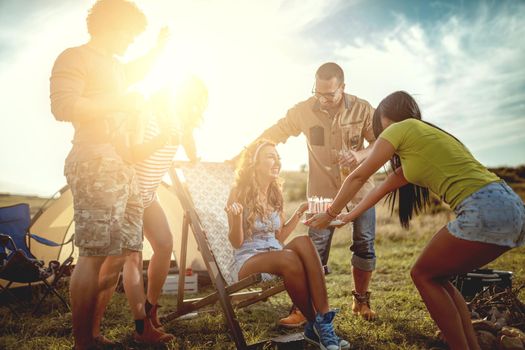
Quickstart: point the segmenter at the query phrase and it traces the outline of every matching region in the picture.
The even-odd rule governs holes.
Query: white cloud
[[[337,53],[343,66],[349,67],[349,89],[375,103],[394,90],[402,89],[414,94],[422,108],[424,117],[447,129],[462,139],[476,151],[481,151],[493,146],[514,143],[522,137],[525,124],[524,112],[525,90],[525,27],[523,20],[525,16],[525,6],[499,7],[497,11],[491,11],[484,5],[480,5],[476,13],[468,19],[456,16],[434,24],[425,26],[411,22],[402,16],[398,16],[396,26],[389,31],[384,30],[379,34],[344,45],[338,44]],[[497,142],[486,142],[492,138],[499,138]]]
[[[175,1],[161,0],[154,1],[138,0],[138,4],[148,15],[150,24],[147,31],[132,48],[129,57],[139,54],[151,45],[160,26],[167,23],[173,30],[174,45],[167,77],[185,70],[195,69],[208,82],[210,101],[205,123],[197,134],[200,149],[207,159],[218,160],[232,156],[285,113],[293,104],[308,97],[315,70],[322,61],[335,60],[346,70],[348,91],[376,104],[391,91],[403,89],[413,93],[420,103],[425,117],[457,135],[476,153],[489,148],[519,142],[524,125],[525,47],[525,6],[499,7],[495,13],[482,6],[470,19],[455,16],[431,26],[413,23],[399,14],[393,28],[380,28],[381,32],[354,33],[352,42],[307,36],[304,31],[320,26],[332,26],[336,12],[351,10],[355,2],[306,0],[302,1],[271,0],[267,1]],[[51,193],[65,182],[62,174],[63,160],[70,146],[71,126],[55,121],[49,111],[48,76],[54,59],[64,47],[80,44],[86,39],[84,17],[93,0],[84,0],[63,8],[52,5],[17,27],[0,27],[0,38],[13,38],[14,34],[23,39],[12,56],[0,66],[0,91],[3,99],[2,136],[0,140],[2,169],[0,191],[13,191],[2,186],[6,183],[30,184],[44,194]],[[279,149],[286,169],[295,169],[307,160],[304,140],[295,138]],[[230,132],[226,134],[220,132],[228,127]]]
[[[309,96],[317,61],[313,66],[308,54],[315,43],[302,35],[302,30],[326,19],[337,9],[338,1],[322,2],[313,0],[292,2],[280,0],[262,1],[240,1],[226,0],[215,2],[187,2],[175,3],[170,1],[160,2],[149,8],[152,12],[152,22],[162,23],[162,17],[173,24],[174,44],[173,62],[183,65],[182,70],[194,70],[204,78],[210,91],[210,101],[203,127],[196,133],[200,151],[204,154],[206,159],[221,160],[234,156],[246,145],[285,114],[286,110]],[[285,168],[297,169],[299,165],[306,162],[306,148],[301,138],[291,140],[280,150]],[[166,12],[173,14],[167,18]],[[161,8],[163,13],[157,13]]]
[[[302,28],[323,20],[335,10],[337,2],[321,2],[313,0],[290,2],[282,0],[260,1],[137,1],[147,14],[150,24],[147,31],[131,49],[128,57],[136,56],[152,45],[159,27],[167,23],[173,31],[174,54],[164,73],[168,79],[181,71],[194,69],[204,77],[210,91],[210,102],[205,123],[196,134],[200,152],[209,160],[222,160],[237,154],[245,144],[252,140],[279,118],[296,102],[308,96],[314,72],[305,54],[303,43],[312,44],[300,36]],[[27,45],[18,45],[17,50],[0,72],[0,92],[7,103],[2,105],[6,116],[2,117],[2,125],[8,132],[0,141],[0,148],[12,150],[1,154],[2,169],[0,191],[14,191],[9,188],[1,188],[7,183],[18,183],[21,190],[26,191],[27,187],[21,184],[33,184],[44,195],[52,192],[63,184],[62,168],[65,156],[70,148],[71,125],[56,122],[49,111],[48,78],[54,60],[60,51],[69,46],[82,44],[87,39],[84,22],[86,12],[93,1],[84,1],[67,10],[59,9],[36,13],[37,22],[8,29],[10,33],[24,33]],[[286,164],[295,169],[307,160],[304,143],[297,139],[283,148],[282,157]],[[33,172],[38,168],[38,176]]]

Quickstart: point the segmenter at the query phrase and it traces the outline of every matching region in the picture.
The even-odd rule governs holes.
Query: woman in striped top
[[[159,140],[166,142],[152,152],[147,158],[135,164],[136,171],[144,207],[143,223],[144,235],[151,245],[153,252],[147,272],[148,278],[147,297],[144,292],[142,273],[142,253],[131,254],[127,257],[124,267],[124,284],[129,304],[145,303],[146,313],[156,328],[162,328],[157,315],[158,303],[162,287],[168,275],[173,247],[173,239],[166,216],[156,196],[156,191],[166,173],[171,166],[179,145],[183,146],[186,154],[190,161],[194,162],[198,161],[193,134],[193,130],[201,123],[204,110],[207,106],[208,96],[207,90],[204,84],[200,79],[193,77],[185,82],[176,98],[175,109],[169,107],[167,94],[159,95],[154,102],[157,118],[151,118],[144,129],[143,144],[153,143]],[[166,134],[166,130],[171,130],[169,139],[164,138],[160,135]]]

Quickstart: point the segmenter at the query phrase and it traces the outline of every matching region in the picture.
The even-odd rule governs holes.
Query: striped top
[[[166,173],[172,164],[173,160],[178,148],[178,145],[166,145],[163,147],[158,149],[146,159],[134,165],[138,179],[142,200],[145,209],[156,199],[156,191],[161,182],[163,177]],[[157,122],[155,118],[150,118],[145,131],[144,142],[148,142],[160,134],[160,131]]]

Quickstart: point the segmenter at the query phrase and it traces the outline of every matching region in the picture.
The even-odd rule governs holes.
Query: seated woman
[[[324,213],[319,214],[308,221],[309,225],[319,228],[326,226],[355,195],[368,178],[390,159],[394,172],[372,191],[349,214],[342,214],[338,217],[345,222],[350,222],[374,205],[387,193],[399,198],[399,215],[402,226],[408,227],[411,214],[420,212],[429,201],[429,189],[443,198],[456,213],[456,219],[438,230],[421,254],[411,270],[411,276],[431,316],[441,330],[450,349],[479,349],[467,306],[461,294],[448,280],[451,275],[468,272],[492,261],[508,250],[525,244],[525,211],[522,201],[505,182],[489,171],[475,159],[465,146],[453,136],[431,124],[421,120],[421,113],[415,100],[406,92],[398,91],[388,96],[380,103],[373,116],[374,133],[377,139],[371,154],[357,169],[348,176],[330,208]]]
[[[333,322],[336,312],[329,309],[325,280],[319,256],[309,236],[301,236],[294,239],[283,248],[281,244],[295,228],[307,207],[306,203],[301,204],[290,219],[283,224],[283,196],[279,181],[281,163],[274,144],[260,139],[248,147],[242,154],[234,188],[232,189],[226,208],[229,224],[229,239],[235,250],[235,260],[233,266],[233,275],[241,279],[253,274],[262,273],[265,280],[271,279],[274,274],[282,277],[287,291],[292,300],[299,308],[308,320],[304,333],[306,340],[317,345],[322,349],[337,349],[350,347],[348,342],[338,338],[334,331]]]

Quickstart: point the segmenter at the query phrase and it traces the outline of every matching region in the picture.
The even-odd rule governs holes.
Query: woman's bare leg
[[[288,249],[284,249],[280,251],[263,252],[256,255],[247,260],[239,272],[239,280],[252,274],[261,273],[271,273],[282,277],[287,291],[294,304],[297,306],[309,321],[313,321],[315,317],[315,311],[313,307],[306,274],[302,263],[298,255],[293,251]]]
[[[477,337],[474,330],[472,326],[471,318],[471,314],[462,295],[460,293],[449,281],[444,282],[444,287],[447,291],[451,297],[454,302],[456,307],[458,310],[461,317],[462,324],[470,349],[480,349],[477,341]]]
[[[329,306],[324,272],[321,263],[320,258],[316,249],[309,236],[299,236],[287,244],[285,248],[292,250],[298,255],[304,267],[312,300],[313,305],[316,311],[324,314],[329,311]]]
[[[467,272],[491,262],[510,248],[490,244],[459,239],[451,235],[447,228],[443,227],[432,239],[422,252],[411,271],[412,278],[431,316],[443,333],[448,345],[452,349],[479,349],[466,304],[462,297],[455,290],[453,294],[448,278],[454,274]]]
[[[145,236],[151,245],[153,250],[153,254],[149,263],[148,272],[147,300],[153,305],[157,304],[163,286],[169,272],[170,265],[173,247],[173,240],[167,219],[163,210],[158,201],[154,201],[144,212],[144,230]]]
[[[123,268],[123,284],[126,296],[135,320],[140,320],[146,318],[145,305],[145,297],[143,277],[142,273],[143,269],[142,252],[133,252],[126,257],[126,261]]]
[[[96,308],[93,321],[93,329],[92,333],[94,337],[100,336],[100,326],[103,315],[117,286],[119,276],[126,259],[133,252],[124,248],[121,256],[107,256],[100,268],[98,276],[98,289],[99,287],[96,303]]]

